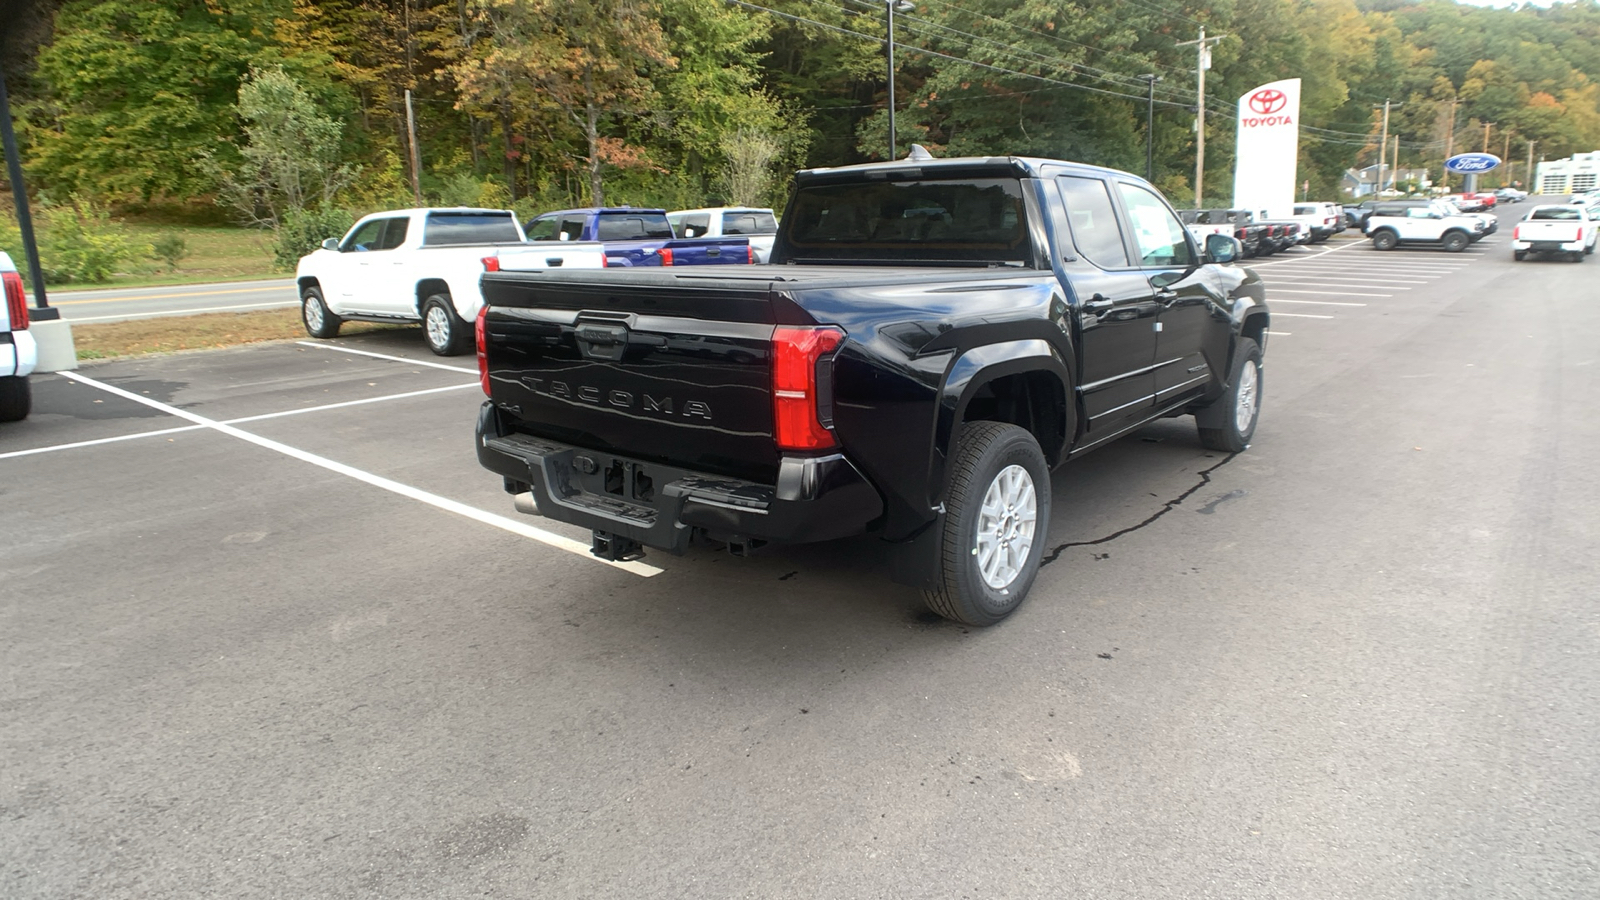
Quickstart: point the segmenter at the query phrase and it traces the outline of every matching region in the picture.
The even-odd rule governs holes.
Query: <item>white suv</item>
[[[5,298],[4,312],[0,317],[0,421],[17,421],[27,417],[31,409],[31,392],[28,377],[34,370],[37,363],[37,345],[29,329],[29,314],[22,280],[9,255],[0,251],[0,280]]]
[[[1366,226],[1366,231],[1376,250],[1392,250],[1404,243],[1437,245],[1449,252],[1461,252],[1484,234],[1486,227],[1482,220],[1459,214],[1452,208],[1436,202],[1425,205],[1399,205],[1383,204],[1376,207]]]

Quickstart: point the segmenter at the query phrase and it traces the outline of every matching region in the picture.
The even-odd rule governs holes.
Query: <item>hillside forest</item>
[[[683,207],[732,203],[781,205],[790,171],[883,158],[888,153],[884,0],[7,0],[21,5],[7,20],[3,57],[32,195],[47,206],[189,222],[235,222],[315,237],[367,210],[416,204],[513,206],[525,212],[593,203]],[[1344,170],[1376,163],[1385,99],[1401,165],[1439,172],[1447,151],[1489,150],[1519,163],[1506,176],[1526,181],[1525,154],[1555,158],[1600,147],[1600,2],[1589,0],[1498,10],[1437,0],[914,0],[895,15],[899,152],[914,140],[938,155],[1013,154],[1065,158],[1143,172],[1149,74],[1154,83],[1154,180],[1179,206],[1193,201],[1196,88],[1196,34],[1220,35],[1206,79],[1207,200],[1223,202],[1231,186],[1234,99],[1260,82],[1304,78],[1300,175],[1311,198],[1336,199]]]

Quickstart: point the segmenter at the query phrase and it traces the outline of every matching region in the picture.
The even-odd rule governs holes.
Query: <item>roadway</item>
[[[217,312],[236,312],[297,306],[298,301],[292,279],[272,279],[258,281],[54,292],[47,293],[50,306],[59,308],[63,319],[76,323],[96,323]]]

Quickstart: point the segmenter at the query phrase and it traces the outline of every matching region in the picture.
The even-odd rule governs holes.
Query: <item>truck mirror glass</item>
[[[321,245],[322,248],[327,250],[336,251],[339,249],[339,242],[337,238],[328,238],[323,241]]]

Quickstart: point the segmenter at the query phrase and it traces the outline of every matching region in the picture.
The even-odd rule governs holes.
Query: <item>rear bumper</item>
[[[11,376],[29,376],[37,367],[37,344],[33,335],[27,330],[9,332],[0,332],[0,377]]]
[[[1587,246],[1587,241],[1579,240],[1570,242],[1513,240],[1512,246],[1515,251],[1548,252],[1577,252],[1585,250]]]
[[[509,491],[529,491],[540,516],[626,538],[650,547],[683,553],[694,529],[702,529],[717,540],[811,543],[859,534],[884,511],[880,495],[853,464],[840,453],[821,457],[783,457],[776,484],[765,484],[703,473],[586,449],[519,434],[503,434],[492,400],[482,405],[477,426],[477,455],[482,466],[505,477]]]

